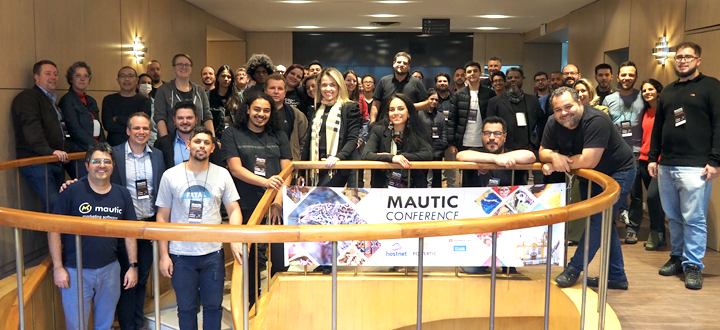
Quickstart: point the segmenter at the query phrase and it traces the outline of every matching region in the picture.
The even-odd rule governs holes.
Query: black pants
[[[648,162],[643,160],[638,160],[637,165],[638,169],[636,178],[630,195],[631,200],[629,208],[629,218],[631,223],[628,227],[633,228],[637,233],[643,219],[643,185],[647,191],[647,204],[650,223],[650,229],[662,232],[666,231],[664,222],[665,216],[662,206],[658,186],[658,178],[652,178],[647,170]]]
[[[442,188],[442,169],[433,169],[432,172],[432,182],[431,187],[434,188]],[[436,161],[441,161],[444,159],[441,157],[437,157],[432,160]]]
[[[138,281],[135,287],[126,290],[122,287],[119,300],[117,306],[118,321],[122,330],[133,330],[140,329],[144,324],[144,315],[143,310],[145,302],[146,286],[153,260],[152,245],[151,241],[142,239],[137,239],[138,277]],[[119,245],[117,254],[121,270],[120,274],[121,278],[121,286],[124,281],[124,277],[129,267],[129,262],[124,242]]]

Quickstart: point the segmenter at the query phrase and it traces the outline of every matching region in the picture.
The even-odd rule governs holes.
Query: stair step
[[[161,320],[161,330],[179,330],[179,322],[177,314],[177,307],[176,303],[174,303],[161,310],[160,314]],[[226,281],[225,284],[223,300],[222,304],[223,310],[221,329],[224,330],[232,330],[232,320],[230,294],[231,281]],[[155,313],[150,313],[145,315],[146,321],[146,327],[149,329],[155,329]],[[198,328],[202,330],[203,319],[201,310],[198,314]]]

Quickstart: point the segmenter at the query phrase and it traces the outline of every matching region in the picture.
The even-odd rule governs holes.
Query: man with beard
[[[242,217],[240,208],[237,202],[240,198],[229,172],[225,168],[209,163],[209,156],[215,149],[212,132],[204,127],[195,127],[189,135],[190,139],[188,146],[191,155],[188,161],[167,170],[161,180],[156,203],[158,207],[157,216],[157,223],[168,223],[210,225],[220,225],[222,221],[220,207],[224,204],[231,225],[242,225]],[[157,241],[159,245],[159,269],[162,275],[171,279],[172,286],[176,294],[179,328],[183,330],[198,329],[197,315],[202,304],[203,322],[203,329],[219,330],[221,326],[223,293],[225,277],[225,263],[222,243],[209,242]],[[242,263],[242,243],[230,243],[232,253],[236,260]]]
[[[212,90],[215,89],[215,82],[216,80],[214,67],[208,66],[202,69],[201,73],[201,77],[203,84],[203,88],[206,92],[207,93]]]
[[[154,146],[162,152],[165,165],[169,168],[186,162],[190,157],[190,151],[188,148],[190,134],[197,124],[197,118],[194,111],[194,106],[192,102],[184,101],[175,104],[172,111],[175,113],[172,118],[176,130],[160,138],[156,141]],[[220,152],[211,152],[209,161],[219,166],[224,166]],[[216,149],[220,150],[216,142]]]
[[[613,76],[612,73],[612,68],[609,64],[605,63],[601,63],[595,67],[595,78],[598,84],[596,88],[596,94],[600,99],[599,103],[602,104],[605,98],[609,95],[617,91],[611,84]]]
[[[522,69],[514,67],[507,70],[506,74],[508,87],[506,93],[490,99],[488,103],[487,116],[498,116],[504,119],[507,125],[507,136],[506,145],[511,150],[517,150],[526,149],[535,152],[539,149],[540,145],[541,135],[544,129],[546,117],[541,107],[537,97],[532,94],[528,94],[523,92],[522,88],[524,80],[524,75]],[[528,183],[528,171],[515,171],[515,184],[523,185]]]
[[[274,108],[278,111],[276,113],[280,130],[285,133],[289,140],[291,150],[293,159],[301,159],[301,154],[307,139],[308,127],[308,119],[300,110],[285,103],[286,90],[285,89],[286,83],[285,76],[276,73],[267,78],[265,93],[273,98],[274,104]]]
[[[152,90],[149,94],[150,97],[154,99],[157,89],[166,82],[161,80],[162,75],[162,71],[161,66],[159,61],[155,60],[151,60],[149,64],[148,64],[146,68],[146,72],[150,77],[152,81]]]
[[[562,70],[563,82],[564,86],[571,87],[575,84],[576,81],[582,77],[580,72],[577,66],[573,64],[567,64]]]
[[[455,85],[450,88],[450,93],[453,94],[464,87],[465,87],[466,78],[465,73],[465,69],[463,68],[456,68],[454,72],[453,78],[454,84]]]
[[[449,74],[442,72],[435,76],[435,88],[437,92],[438,98],[438,103],[435,109],[442,112],[446,115],[446,121],[449,111],[450,103]]]
[[[563,73],[559,71],[553,71],[550,76],[550,86],[551,90],[555,90],[564,85],[563,78]],[[552,116],[552,106],[550,103],[550,97],[551,93],[547,93],[549,94],[539,97],[539,102],[541,106],[543,111],[546,115],[546,117]]]
[[[501,72],[502,70],[502,65],[501,60],[499,57],[493,56],[488,60],[487,64],[488,72],[488,76],[492,77],[492,75],[496,72]],[[481,80],[482,85],[485,87],[493,89],[492,83],[492,80],[488,79],[483,79],[485,80]]]
[[[602,104],[609,108],[610,116],[627,144],[631,147],[635,156],[636,166],[639,158],[642,141],[642,119],[644,115],[645,103],[639,90],[633,88],[637,78],[637,67],[632,61],[620,63],[617,79],[620,89],[616,92],[607,96]],[[622,201],[620,208],[620,219],[626,224],[626,231],[625,244],[637,244],[637,235],[643,215],[643,186],[641,178],[636,178],[630,196],[631,200],[629,209],[626,201]]]
[[[546,72],[540,71],[535,74],[533,79],[535,83],[536,94],[535,92],[536,97],[540,98],[546,95],[550,94],[548,74]]]
[[[370,113],[370,123],[380,120],[387,116],[387,107],[383,108],[382,103],[387,104],[395,94],[401,93],[409,97],[418,111],[428,109],[430,105],[428,101],[428,94],[423,84],[418,78],[410,76],[409,72],[411,56],[405,52],[400,52],[395,55],[393,62],[394,73],[383,77],[377,84],[373,96],[373,103]]]
[[[659,187],[663,209],[669,219],[672,249],[670,260],[658,271],[661,275],[670,276],[685,272],[685,288],[701,290],[703,282],[702,275],[703,263],[707,242],[707,209],[712,189],[712,182],[720,172],[720,83],[717,79],[703,75],[698,70],[701,60],[701,47],[694,43],[686,42],[679,45],[674,60],[674,70],[679,79],[664,88],[658,102],[650,149],[648,153],[648,170],[652,177],[659,177]]]
[[[227,163],[235,185],[238,191],[243,191],[243,197],[239,202],[244,221],[247,221],[267,189],[281,190],[284,184],[290,184],[290,178],[286,181],[279,176],[282,169],[288,166],[293,158],[289,140],[278,125],[277,117],[278,113],[276,106],[277,101],[264,93],[257,93],[245,100],[244,113],[238,113],[237,124],[227,129],[222,137],[222,150],[223,158]],[[283,244],[271,244],[272,265],[270,277],[278,271],[284,271],[283,250]],[[282,194],[277,194],[271,206],[272,224],[281,224],[282,214]],[[252,244],[249,258],[249,287],[252,293],[259,283],[255,284],[255,250],[256,244]],[[278,81],[271,76],[268,81],[268,89]],[[255,302],[255,294],[249,294],[250,306]]]
[[[545,176],[557,172],[568,172],[574,169],[586,168],[595,170],[612,177],[620,186],[620,195],[612,210],[617,211],[622,200],[627,198],[636,174],[636,169],[632,150],[623,140],[619,132],[606,114],[591,106],[582,104],[575,89],[568,87],[560,87],[552,92],[552,100],[554,116],[549,119],[544,131],[539,154]],[[611,239],[609,253],[609,267],[608,288],[613,289],[627,290],[628,284],[621,247],[615,226],[611,226]],[[555,280],[560,287],[570,287],[576,282],[583,269],[584,244],[579,244],[577,250],[565,269]],[[579,241],[584,242],[584,235],[590,235],[588,255],[591,262],[599,247],[602,225],[601,212],[591,216],[590,232],[585,232]],[[583,201],[588,199],[588,180],[580,180],[580,190]],[[603,189],[598,184],[592,184],[592,197],[602,193]],[[598,286],[598,278],[588,278],[588,286]]]

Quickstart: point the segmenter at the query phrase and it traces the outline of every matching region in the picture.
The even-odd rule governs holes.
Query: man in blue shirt
[[[190,154],[188,147],[191,132],[197,125],[197,117],[195,114],[193,103],[184,101],[176,103],[173,107],[174,114],[172,118],[176,130],[160,138],[156,141],[154,146],[162,152],[165,165],[169,168],[181,164],[189,160]],[[220,166],[225,166],[221,158],[219,145],[215,142],[217,151],[210,155],[210,162]]]

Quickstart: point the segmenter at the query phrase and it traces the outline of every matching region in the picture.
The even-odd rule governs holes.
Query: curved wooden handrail
[[[51,256],[47,256],[33,271],[27,278],[23,284],[23,304],[26,305],[45,277],[52,264]],[[5,330],[16,330],[19,326],[19,302],[17,296],[14,302],[10,309],[5,325]],[[19,276],[21,274],[15,274]]]

